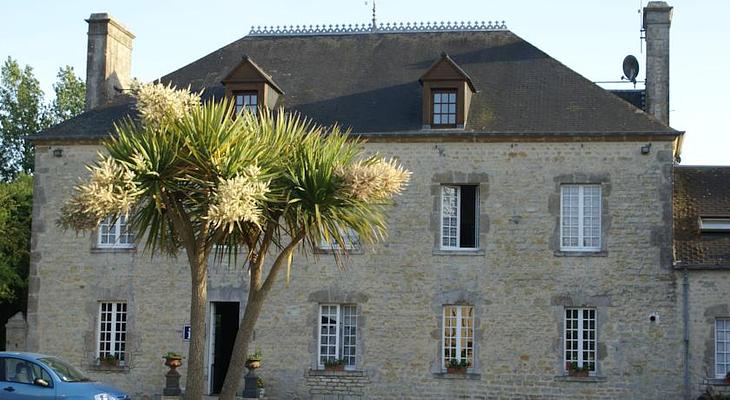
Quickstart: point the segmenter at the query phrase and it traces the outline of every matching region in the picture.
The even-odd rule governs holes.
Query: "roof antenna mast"
[[[372,31],[376,31],[377,30],[376,19],[376,4],[375,0],[372,0],[372,18],[370,30]],[[365,5],[367,5],[369,1],[365,0]]]

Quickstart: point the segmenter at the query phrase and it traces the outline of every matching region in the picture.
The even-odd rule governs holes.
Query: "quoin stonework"
[[[253,111],[283,106],[325,124],[338,122],[366,141],[366,151],[397,159],[413,173],[410,185],[389,210],[389,237],[375,247],[362,247],[354,237],[345,249],[323,242],[316,257],[295,257],[290,284],[280,281],[263,309],[251,348],[261,349],[267,397],[277,399],[683,399],[696,397],[710,385],[721,391],[724,372],[730,371],[730,282],[728,245],[708,264],[701,246],[723,235],[722,221],[730,214],[727,194],[717,194],[706,216],[693,205],[698,192],[689,177],[707,171],[678,168],[683,133],[669,127],[669,37],[672,8],[663,2],[649,2],[645,9],[647,86],[636,93],[634,104],[590,82],[507,29],[503,23],[424,27],[281,31],[260,29],[159,79],[163,82],[203,91],[203,98],[232,97],[240,108]],[[133,34],[108,14],[92,14],[89,25],[87,112],[31,138],[36,148],[32,253],[26,336],[15,341],[24,350],[60,355],[97,378],[117,384],[140,399],[161,394],[166,369],[159,358],[165,351],[187,352],[190,282],[184,255],[176,259],[146,253],[141,240],[127,233],[124,221],[105,221],[93,235],[61,231],[55,224],[60,209],[116,121],[135,112],[131,99],[118,93],[128,84]],[[247,297],[248,273],[224,260],[210,260],[206,368],[208,392],[219,392],[232,342]],[[715,232],[688,225],[703,216],[717,219]],[[325,371],[324,360],[343,359],[344,371]],[[330,253],[348,250],[344,269],[338,269]],[[103,365],[98,359],[117,354],[118,365]],[[677,253],[677,233],[682,231],[685,253]],[[677,208],[693,214],[678,219]]]

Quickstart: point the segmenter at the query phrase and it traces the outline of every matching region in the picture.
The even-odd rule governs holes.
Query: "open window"
[[[423,128],[428,129],[441,129],[448,128],[463,129],[466,125],[471,97],[476,91],[473,82],[467,73],[454,62],[447,54],[443,53],[440,59],[435,62],[421,77],[419,81],[423,87]]]

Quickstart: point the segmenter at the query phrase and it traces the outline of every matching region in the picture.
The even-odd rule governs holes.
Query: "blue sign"
[[[191,338],[191,327],[189,324],[185,324],[183,327],[183,335],[182,333],[183,338],[185,341],[189,341]]]

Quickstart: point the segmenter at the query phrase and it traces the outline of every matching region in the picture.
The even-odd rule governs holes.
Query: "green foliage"
[[[51,122],[47,115],[43,102],[43,94],[38,81],[34,76],[31,66],[21,67],[16,61],[9,57],[2,66],[0,70],[0,178],[4,180],[12,180],[20,172],[32,172],[33,166],[32,146],[23,139],[26,135],[35,133],[49,126]]]
[[[82,79],[75,74],[73,67],[67,65],[59,69],[57,76],[57,81],[53,86],[55,94],[55,98],[51,107],[53,122],[58,123],[77,115],[84,111],[86,90],[85,83]]]
[[[57,98],[50,107],[44,101],[44,94],[30,66],[21,67],[17,61],[8,57],[0,69],[0,180],[9,181],[22,172],[31,174],[34,165],[33,148],[30,143],[24,140],[25,136],[31,135],[82,112],[85,98],[85,84],[74,73],[72,68],[67,66],[59,70],[58,81],[54,86]]]
[[[471,366],[470,362],[465,359],[458,360],[456,359],[451,359],[448,366],[452,368],[460,368],[465,369]]]
[[[247,361],[261,361],[262,359],[262,353],[261,351],[257,349],[254,353],[248,354],[247,359]]]
[[[323,365],[326,367],[337,367],[335,366],[345,365],[345,360],[341,358],[339,359],[333,358],[329,358],[325,360],[324,359]]]
[[[181,354],[174,352],[167,352],[161,356],[163,357],[161,358],[168,359],[183,359],[183,357]]]
[[[32,177],[25,175],[20,175],[15,181],[7,183],[0,183],[0,304],[24,299],[27,282],[30,246],[32,206]]]

